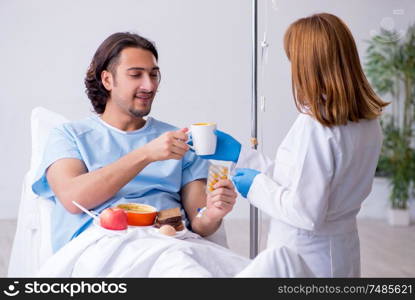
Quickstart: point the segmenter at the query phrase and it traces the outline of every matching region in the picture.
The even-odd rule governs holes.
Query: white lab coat
[[[303,258],[313,273],[318,277],[360,277],[360,250],[358,233],[356,223],[356,216],[360,209],[362,202],[370,193],[382,142],[382,133],[378,120],[362,120],[358,122],[349,122],[346,126],[324,127],[309,115],[300,114],[277,151],[275,161],[271,160],[257,151],[243,147],[236,168],[252,168],[262,171],[254,180],[247,196],[248,201],[271,217],[271,224],[268,239],[268,247],[285,246],[294,250]]]

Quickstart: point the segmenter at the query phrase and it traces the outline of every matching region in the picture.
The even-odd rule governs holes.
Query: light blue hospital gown
[[[83,120],[63,124],[52,130],[45,151],[41,165],[32,188],[35,194],[50,199],[55,203],[51,217],[52,231],[52,245],[54,253],[92,224],[92,218],[85,214],[71,214],[64,208],[51,189],[46,179],[45,172],[50,165],[61,158],[76,158],[82,160],[90,172],[114,162],[123,156],[155,139],[165,132],[179,129],[149,116],[144,127],[135,131],[125,132],[113,127],[94,115]],[[178,207],[182,208],[179,192],[184,185],[194,180],[207,178],[208,162],[198,157],[192,152],[188,151],[182,160],[168,160],[151,163],[111,198],[99,206],[93,209],[97,212],[120,203],[127,203],[132,202],[150,204],[160,210],[170,208]]]

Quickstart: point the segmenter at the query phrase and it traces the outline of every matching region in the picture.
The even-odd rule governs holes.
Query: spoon
[[[99,220],[99,217],[95,215],[91,212],[75,201],[72,201],[72,203],[84,212],[96,220],[100,221]]]

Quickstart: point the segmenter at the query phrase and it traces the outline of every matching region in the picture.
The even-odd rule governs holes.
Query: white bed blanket
[[[287,249],[271,249],[263,252],[253,261],[234,253],[228,249],[202,238],[198,235],[187,230],[178,237],[170,237],[162,235],[153,227],[139,228],[130,228],[124,233],[115,233],[96,226],[91,226],[89,229],[63,247],[48,260],[44,264],[36,275],[40,277],[235,277],[310,277],[308,271],[299,257]]]

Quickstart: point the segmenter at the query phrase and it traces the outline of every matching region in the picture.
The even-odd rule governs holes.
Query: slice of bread
[[[180,217],[181,219],[181,215],[180,208],[176,207],[176,208],[167,209],[163,210],[160,210],[157,214],[157,218],[161,220],[164,220],[169,218]]]
[[[155,226],[159,228],[163,225],[169,225],[173,226],[176,230],[176,231],[180,231],[184,229],[184,227],[180,210],[180,208],[171,208],[173,209],[160,210],[157,214],[155,225]]]

